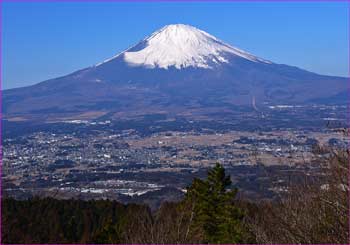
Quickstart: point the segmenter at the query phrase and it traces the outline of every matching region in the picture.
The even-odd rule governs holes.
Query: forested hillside
[[[229,176],[225,174],[225,169],[219,164],[210,170],[206,179],[194,179],[183,200],[177,203],[165,203],[155,212],[145,205],[133,204],[124,205],[115,201],[105,200],[94,200],[90,201],[76,200],[58,200],[50,198],[36,198],[22,201],[11,199],[5,199],[2,203],[2,243],[227,243],[348,243],[349,233],[348,219],[349,209],[349,164],[349,151],[341,151],[317,147],[314,152],[324,169],[324,178],[321,185],[316,181],[310,181],[305,175],[305,181],[288,187],[288,192],[277,201],[254,203],[237,197],[238,190],[233,187]]]

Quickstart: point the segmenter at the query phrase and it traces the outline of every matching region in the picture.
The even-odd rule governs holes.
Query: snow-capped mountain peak
[[[181,24],[173,24],[165,26],[148,37],[133,47],[119,54],[113,58],[123,55],[124,61],[131,66],[143,66],[149,68],[162,68],[167,69],[172,66],[178,69],[189,67],[195,67],[209,69],[216,65],[223,63],[228,63],[228,57],[237,56],[253,62],[272,63],[268,61],[257,57],[225,43],[213,36],[192,26]]]
[[[99,120],[103,118],[119,121],[124,120],[148,120],[146,115],[160,115],[166,118],[184,118],[188,120],[217,120],[223,117],[233,118],[241,108],[253,106],[255,110],[266,103],[296,105],[318,104],[342,105],[346,103],[346,96],[349,91],[347,78],[320,75],[292,66],[270,63],[222,42],[208,33],[187,25],[170,25],[161,29],[137,44],[100,64],[85,68],[61,77],[51,79],[28,87],[7,90],[3,92],[4,119],[16,121],[20,118],[29,121],[33,120],[50,122],[59,120],[66,121],[68,117],[74,119]]]

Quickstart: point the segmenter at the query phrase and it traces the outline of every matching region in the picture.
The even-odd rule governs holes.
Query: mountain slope
[[[152,113],[190,114],[196,111],[233,109],[235,105],[250,105],[253,97],[257,104],[268,103],[289,103],[296,104],[323,101],[339,103],[347,91],[347,78],[318,75],[295,67],[273,63],[231,46],[205,32],[190,26],[178,24],[166,26],[125,51],[99,64],[73,73],[66,76],[48,80],[32,86],[4,91],[3,98],[5,118],[35,119],[46,120],[53,118],[57,120],[64,120],[68,118],[95,118],[108,113],[115,118],[119,118]]]

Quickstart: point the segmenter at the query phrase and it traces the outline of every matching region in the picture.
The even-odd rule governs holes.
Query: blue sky
[[[348,76],[349,33],[348,2],[224,2],[220,3],[200,2],[160,2],[156,3],[148,2],[48,2],[4,2],[2,6],[2,43],[3,89],[30,85],[51,78],[67,74],[79,69],[90,66],[110,57],[136,43],[154,31],[167,24],[180,23],[193,25],[206,31],[232,45],[274,62],[292,65],[323,74]]]

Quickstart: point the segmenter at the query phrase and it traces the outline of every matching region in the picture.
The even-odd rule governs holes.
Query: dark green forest
[[[51,198],[34,198],[26,200],[2,199],[2,243],[169,243],[226,243],[349,243],[349,228],[348,224],[349,204],[349,164],[349,152],[318,148],[318,155],[327,153],[327,158],[323,157],[320,163],[324,168],[326,188],[306,182],[290,186],[288,194],[276,201],[262,201],[258,203],[237,198],[238,191],[231,183],[230,176],[225,174],[225,169],[219,164],[208,171],[207,179],[194,179],[192,183],[187,189],[185,197],[179,202],[174,203],[164,202],[157,211],[152,211],[147,205],[133,204],[122,204],[116,201],[104,200],[59,200]]]

